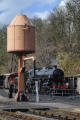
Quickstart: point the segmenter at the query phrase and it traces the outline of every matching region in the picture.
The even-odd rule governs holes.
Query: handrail
[[[52,95],[63,95],[61,96],[68,95],[77,95],[77,93],[76,89],[58,89],[60,88],[52,89],[54,88],[50,89]]]

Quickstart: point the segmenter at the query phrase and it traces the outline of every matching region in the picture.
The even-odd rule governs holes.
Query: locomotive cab
[[[58,68],[57,68],[57,66],[54,66],[55,67],[55,70],[53,71],[53,83],[55,83],[55,88],[62,88],[63,85],[64,85],[64,71]],[[54,85],[54,84],[53,85]]]

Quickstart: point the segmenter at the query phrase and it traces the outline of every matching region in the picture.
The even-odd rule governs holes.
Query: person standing
[[[13,93],[14,83],[14,78],[13,77],[9,77],[10,84],[9,91],[9,98],[12,98],[13,97]]]

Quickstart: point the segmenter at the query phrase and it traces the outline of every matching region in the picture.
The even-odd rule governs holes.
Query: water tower
[[[24,80],[24,61],[25,57],[24,59],[24,54],[29,54],[35,52],[35,29],[30,23],[28,19],[25,15],[19,14],[21,15],[17,15],[11,23],[12,24],[8,25],[7,30],[7,52],[16,54],[18,57],[18,96],[19,98],[21,92],[22,93],[25,95],[25,91]]]

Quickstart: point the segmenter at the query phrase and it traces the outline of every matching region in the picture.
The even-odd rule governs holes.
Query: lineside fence
[[[59,96],[57,95],[62,96],[71,96],[69,95],[76,96],[78,94],[76,90],[77,89],[59,89],[55,88],[57,89],[50,89],[50,94],[55,96]]]

